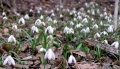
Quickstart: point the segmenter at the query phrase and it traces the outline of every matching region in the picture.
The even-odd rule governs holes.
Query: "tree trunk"
[[[117,21],[118,17],[117,19],[118,15],[118,6],[119,0],[115,0],[114,11],[114,18],[113,22],[114,24],[114,30],[118,29],[117,28],[117,24],[118,26]]]

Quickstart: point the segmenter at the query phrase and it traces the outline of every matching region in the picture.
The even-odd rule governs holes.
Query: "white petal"
[[[8,58],[6,58],[3,63],[3,65],[6,65],[8,61]]]

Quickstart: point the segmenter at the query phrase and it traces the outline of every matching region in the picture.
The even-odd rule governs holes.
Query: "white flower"
[[[93,25],[92,29],[93,28],[94,29],[98,29],[98,25],[97,24]]]
[[[10,65],[16,66],[15,65],[15,60],[10,56],[9,56],[4,60],[3,65],[6,65],[8,63]]]
[[[108,15],[107,14],[107,12],[104,12],[104,16]]]
[[[86,29],[86,33],[89,33],[90,32],[90,28],[88,26]]]
[[[51,17],[47,17],[47,21],[51,22],[52,21],[53,21]]]
[[[84,11],[84,8],[82,7],[79,9],[82,11]]]
[[[41,14],[40,19],[43,19],[45,17],[42,15]]]
[[[21,17],[18,22],[20,25],[20,23],[25,24],[25,19],[22,17]]]
[[[60,18],[63,18],[63,16],[64,15],[60,14]]]
[[[50,15],[53,17],[55,16],[54,12]]]
[[[100,14],[101,19],[103,16],[103,14]]]
[[[8,18],[9,17],[5,16],[4,15],[3,20],[7,20]]]
[[[93,8],[91,11],[92,16],[93,15],[95,15],[95,10]]]
[[[17,31],[18,30],[17,25],[13,25],[12,28],[12,30]]]
[[[94,38],[99,38],[100,36],[99,32],[98,34],[97,32],[94,36]]]
[[[40,48],[38,52],[40,53],[41,52],[46,52],[46,49],[44,48]]]
[[[65,27],[63,32],[67,34],[68,34],[72,33],[73,35],[74,31],[73,28],[71,28]]]
[[[82,29],[81,32],[85,33],[89,33],[90,32],[90,28],[88,26],[86,29]]]
[[[100,25],[103,25],[103,22],[101,20]]]
[[[78,15],[77,19],[80,20],[82,20],[82,16]]]
[[[45,27],[45,23],[43,21],[42,23],[40,19],[38,19],[35,21],[35,25],[41,25],[39,26],[44,25]]]
[[[55,60],[55,55],[53,51],[51,50],[53,49],[48,49],[48,50],[45,55],[44,58],[50,60]]]
[[[90,10],[87,10],[87,13],[90,13]]]
[[[40,6],[37,10],[38,15],[40,12],[41,10],[42,12],[42,8]]]
[[[70,25],[73,26],[74,25],[73,21],[70,21]]]
[[[113,32],[113,25],[110,25],[107,30],[107,32]]]
[[[57,6],[56,10],[59,11],[60,10]]]
[[[88,7],[89,7],[89,5],[86,1],[85,6]]]
[[[27,13],[24,17],[25,19],[29,19],[30,18],[28,14]]]
[[[12,42],[16,43],[16,38],[12,35],[10,35],[9,39],[8,37],[8,42]]]
[[[63,32],[66,33],[68,33],[69,29],[68,27],[65,27]]]
[[[99,13],[100,15],[100,10],[99,9],[96,10],[98,15]]]
[[[84,23],[88,23],[88,22],[87,18],[85,18],[81,21]]]
[[[69,33],[75,34],[74,33],[74,32],[73,28],[71,28],[69,29]]]
[[[57,22],[57,20],[53,20],[53,23],[56,24]]]
[[[71,54],[68,60],[68,63],[76,63],[76,60],[74,56],[72,55]]]
[[[4,13],[3,11],[2,16],[5,17],[6,15],[5,11]]]
[[[47,32],[51,34],[55,31],[54,30],[51,26],[49,26],[45,29],[45,33],[47,33]]]
[[[32,25],[31,31],[32,29],[33,34],[34,32],[39,33],[39,31],[37,27],[33,26]]]
[[[91,21],[94,21],[94,18],[91,18]]]
[[[33,9],[29,9],[29,12],[33,12]]]
[[[75,28],[81,28],[83,25],[79,23],[80,24],[76,24]]]
[[[102,43],[104,43],[108,45],[108,41],[106,40],[102,41]]]
[[[114,42],[110,45],[113,46],[118,49],[119,45],[119,42],[117,41]]]
[[[104,31],[99,34],[101,35],[107,35],[109,34],[105,31]]]

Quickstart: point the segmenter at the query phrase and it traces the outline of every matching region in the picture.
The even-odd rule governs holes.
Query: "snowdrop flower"
[[[100,14],[101,19],[103,16],[103,14]]]
[[[118,49],[119,45],[119,42],[117,41],[114,42],[110,45],[113,46]]]
[[[89,27],[85,28],[87,29],[82,29],[81,32],[85,33],[89,33],[90,31]]]
[[[56,10],[59,11],[60,10],[57,6]]]
[[[94,18],[91,18],[91,21],[94,21]]]
[[[41,27],[41,25],[45,26],[45,23],[43,21],[42,23],[40,19],[38,19],[35,21],[35,25],[40,25]]]
[[[104,31],[99,34],[101,35],[107,35],[109,34],[105,31]]]
[[[107,12],[103,12],[105,13],[102,15],[106,16],[107,14]]]
[[[74,56],[72,55],[71,54],[68,60],[69,65],[71,63],[76,63],[76,60]]]
[[[37,9],[41,11],[43,9],[40,7]]]
[[[88,7],[89,7],[89,5],[86,1],[85,6]]]
[[[113,25],[110,25],[107,30],[107,32],[113,32]]]
[[[39,33],[39,31],[37,27],[33,26],[32,25],[31,29],[33,33],[35,33],[33,32]]]
[[[71,28],[65,27],[63,32],[67,34],[68,34],[72,33],[73,35],[74,31],[73,28]]]
[[[63,18],[63,16],[64,15],[60,14],[60,18]]]
[[[93,25],[92,29],[93,28],[94,29],[98,29],[98,25],[97,24]]]
[[[110,22],[112,22],[112,20],[108,17],[107,21]]]
[[[112,18],[112,14],[109,14],[109,17]]]
[[[71,11],[67,8],[66,11],[69,12]]]
[[[55,11],[53,10],[49,11],[52,13]]]
[[[73,28],[71,28],[69,29],[69,33],[75,34],[74,33],[74,32]]]
[[[42,8],[40,6],[37,10],[38,15],[40,12],[41,10],[42,12]]]
[[[82,11],[84,11],[84,8],[82,7],[79,9]]]
[[[73,21],[71,21],[70,24],[72,27],[74,25]]]
[[[12,28],[12,30],[17,31],[18,30],[17,25],[13,25]]]
[[[47,20],[49,22],[53,21],[51,17],[48,17]]]
[[[99,32],[98,34],[97,32],[94,36],[94,38],[99,38],[100,36]]]
[[[53,23],[56,24],[57,22],[57,20],[53,20]]]
[[[4,60],[3,65],[6,65],[8,63],[10,65],[16,66],[15,65],[15,60],[10,56],[9,56]]]
[[[107,9],[105,8],[103,9],[104,13]]]
[[[53,17],[55,16],[54,12],[50,15]]]
[[[95,15],[95,10],[93,8],[91,11],[92,16],[93,15]]]
[[[106,21],[108,18],[108,16],[105,16]]]
[[[44,58],[50,60],[55,60],[55,55],[53,51],[51,50],[53,49],[48,49],[48,50],[45,55]]]
[[[88,22],[87,18],[85,18],[81,21],[84,23],[88,23]]]
[[[76,18],[79,20],[82,20],[82,17],[80,15]]]
[[[102,41],[102,43],[104,43],[108,45],[108,41],[106,40]]]
[[[7,20],[8,18],[9,17],[5,16],[4,15],[3,20]]]
[[[76,24],[75,28],[80,28],[84,25],[81,24]]]
[[[25,19],[29,19],[30,18],[28,14],[27,13],[24,17]]]
[[[2,16],[5,17],[6,15],[5,11],[4,13],[3,11]]]
[[[66,33],[68,33],[69,29],[67,26],[65,27],[63,32]]]
[[[40,48],[38,52],[40,53],[41,52],[46,52],[46,49],[44,48]]]
[[[42,15],[41,14],[40,19],[43,19],[45,17]]]
[[[9,39],[8,37],[8,42],[12,42],[16,43],[16,38],[12,35],[10,35]]]
[[[86,29],[86,33],[89,33],[90,32],[90,28],[88,26]]]
[[[33,12],[33,9],[29,9],[29,12]]]
[[[100,10],[98,9],[96,10],[97,14],[100,14]]]
[[[51,34],[55,31],[54,30],[51,26],[49,26],[45,29],[45,33],[47,33],[47,32]]]
[[[77,21],[77,19],[75,18],[72,20]]]
[[[25,19],[22,17],[21,17],[18,22],[20,25],[20,23],[25,24]]]
[[[103,22],[101,20],[100,25],[103,25]]]
[[[90,10],[87,10],[87,13],[90,13]]]

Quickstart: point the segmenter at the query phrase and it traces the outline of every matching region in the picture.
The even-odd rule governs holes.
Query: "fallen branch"
[[[109,45],[101,43],[97,41],[85,40],[84,44],[88,46],[89,47],[93,47],[97,48],[98,47],[106,51],[107,52],[114,53],[112,54],[120,55],[118,53],[118,49],[115,48]]]

